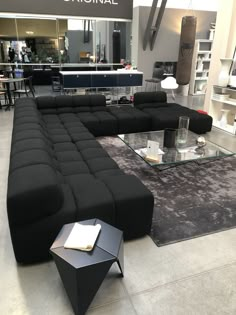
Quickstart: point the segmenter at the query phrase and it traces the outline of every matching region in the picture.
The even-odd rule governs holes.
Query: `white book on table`
[[[99,233],[101,229],[101,225],[100,224],[92,225],[84,225],[77,223],[76,222],[68,237],[64,245],[64,248],[75,249],[81,250],[84,251],[91,251],[93,248]]]

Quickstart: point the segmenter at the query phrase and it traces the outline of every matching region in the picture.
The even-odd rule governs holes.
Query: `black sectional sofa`
[[[49,257],[49,249],[59,231],[64,224],[91,218],[98,218],[123,230],[125,239],[130,239],[142,236],[149,233],[152,221],[153,205],[153,194],[134,176],[125,174],[111,158],[96,140],[95,136],[112,135],[123,133],[138,132],[176,126],[171,115],[172,111],[177,118],[177,110],[181,114],[193,114],[193,120],[189,125],[194,130],[199,130],[202,122],[202,133],[211,129],[211,117],[207,115],[202,115],[186,109],[176,104],[167,104],[165,93],[136,93],[135,98],[135,107],[106,107],[105,97],[101,95],[67,96],[28,98],[16,100],[8,182],[7,204],[8,216],[11,235],[16,260],[21,263],[30,263],[44,260]],[[166,117],[169,108],[169,121]],[[208,117],[208,126],[204,123]],[[158,120],[162,128],[158,128]]]

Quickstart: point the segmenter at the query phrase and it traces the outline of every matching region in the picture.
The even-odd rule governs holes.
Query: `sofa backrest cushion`
[[[57,107],[55,100],[55,97],[51,96],[39,96],[41,97],[37,97],[36,100],[38,108],[38,109],[42,109],[55,108]]]
[[[59,108],[64,107],[68,107],[72,108],[73,104],[72,106],[72,96],[68,95],[59,95],[61,96],[56,96],[55,99],[56,107]]]
[[[21,225],[34,222],[59,211],[63,204],[63,193],[60,185],[57,180],[56,172],[50,165],[42,164],[38,164],[36,165],[29,165],[15,169],[10,175],[8,181],[8,185],[7,204],[9,221],[10,225]]]
[[[97,95],[93,94],[95,95],[90,95],[90,105],[91,107],[106,106],[106,98],[105,96],[100,94],[95,94]]]
[[[159,108],[168,107],[168,104],[167,103],[163,103],[159,102],[161,103],[157,102],[159,103],[146,103],[140,104],[135,106],[135,108],[142,110],[146,109],[147,108]]]
[[[152,103],[166,103],[167,101],[166,93],[162,91],[158,91],[156,92],[138,92],[134,94],[134,106],[141,105],[139,104]]]
[[[92,95],[75,95],[71,96],[67,95],[62,95],[54,97],[55,96],[40,96],[36,98],[37,108],[44,114],[51,114],[71,112],[91,111],[91,108],[106,107],[106,99],[104,95],[96,94]]]
[[[72,96],[72,100],[74,108],[75,107],[83,107],[90,106],[88,107],[101,106],[106,106],[106,99],[104,95],[99,94],[96,94],[92,95],[82,95]]]

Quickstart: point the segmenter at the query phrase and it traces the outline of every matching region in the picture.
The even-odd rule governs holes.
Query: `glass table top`
[[[187,140],[185,144],[176,144],[174,148],[167,148],[169,149],[163,147],[164,135],[164,130],[159,131],[155,131],[129,134],[121,134],[117,136],[133,150],[133,151],[147,162],[152,167],[169,164],[176,164],[185,162],[190,161],[195,161],[205,159],[209,159],[213,158],[230,156],[235,154],[235,152],[230,151],[206,139],[205,140],[205,144],[202,148],[197,146],[196,141],[198,138],[200,136],[188,130],[188,135]],[[158,142],[156,149],[154,158],[147,155],[147,146],[149,140],[156,142]],[[157,148],[159,143],[159,149]]]

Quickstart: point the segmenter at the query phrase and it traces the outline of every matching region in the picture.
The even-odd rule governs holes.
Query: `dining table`
[[[15,83],[19,82],[23,82],[24,80],[23,76],[22,78],[14,78],[0,77],[0,85],[1,83],[6,86],[7,94],[9,102],[7,105],[6,109],[4,110],[9,110],[11,105],[12,107],[14,104],[12,98],[11,89],[10,87],[11,83],[17,84]]]

